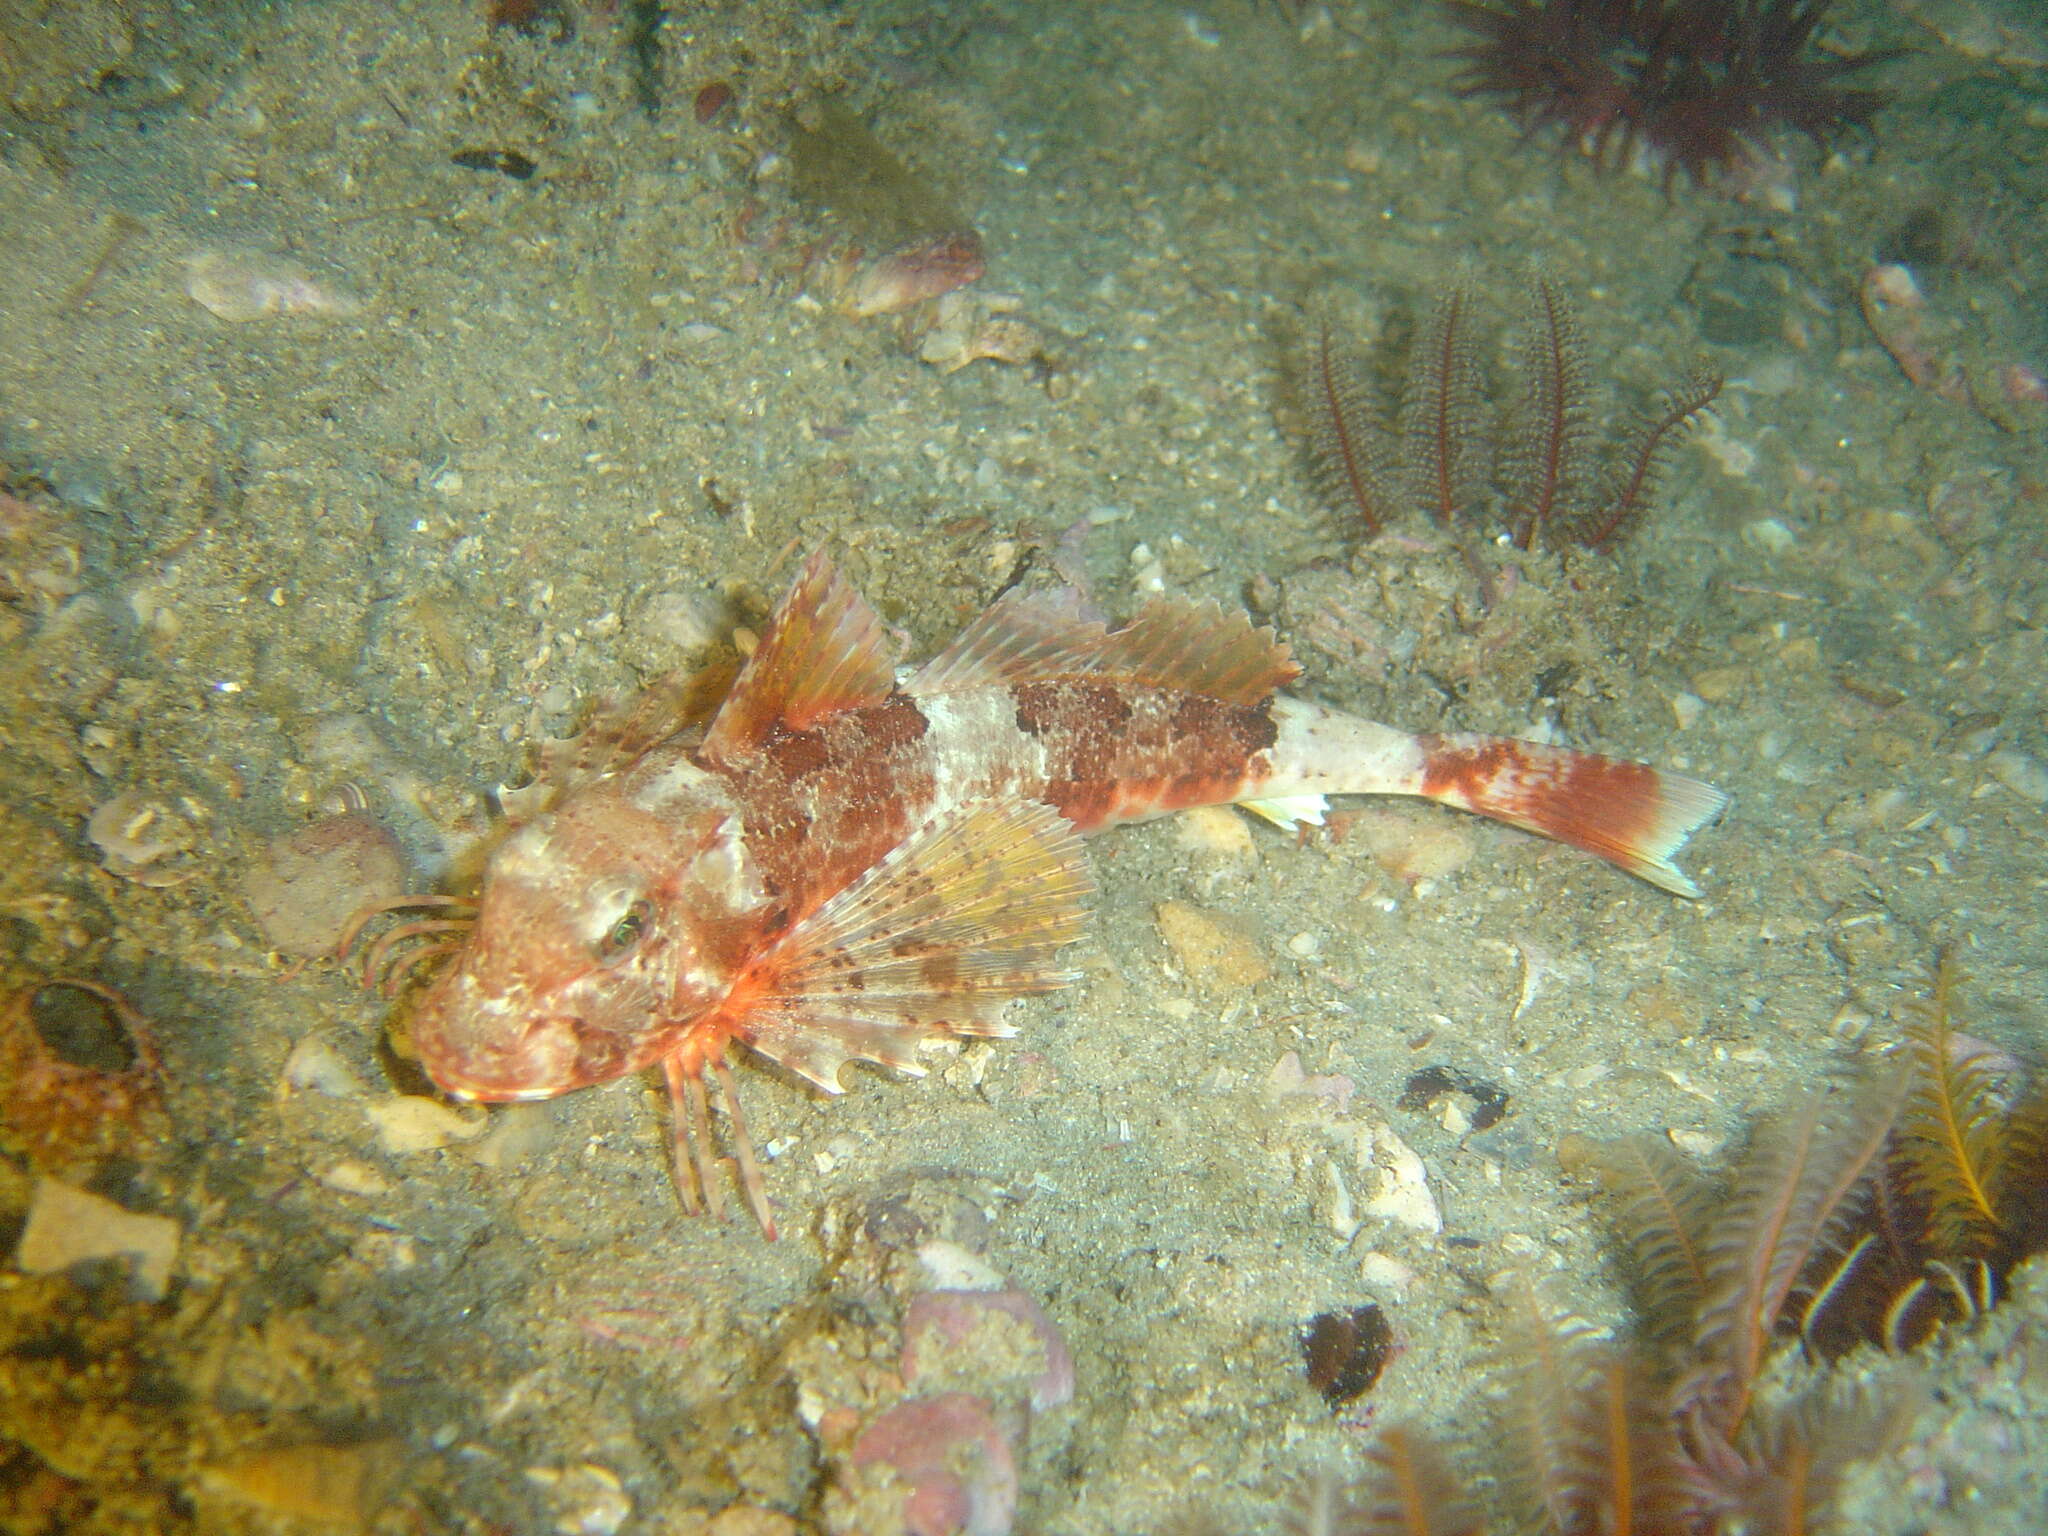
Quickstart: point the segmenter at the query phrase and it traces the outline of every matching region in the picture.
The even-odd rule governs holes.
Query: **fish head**
[[[589,786],[509,837],[488,865],[476,922],[464,951],[424,992],[410,1029],[424,1068],[440,1088],[458,1098],[493,1102],[543,1099],[626,1075],[658,1061],[725,995],[744,946],[735,942],[747,913],[766,903],[730,804],[707,775],[682,762],[655,780],[638,774]]]

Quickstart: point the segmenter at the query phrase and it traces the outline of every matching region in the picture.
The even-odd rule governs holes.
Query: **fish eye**
[[[644,898],[633,901],[611,926],[597,946],[599,958],[608,962],[619,958],[629,952],[639,941],[645,932],[652,904]]]

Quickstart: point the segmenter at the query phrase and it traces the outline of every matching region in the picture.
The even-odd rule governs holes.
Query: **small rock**
[[[633,1505],[618,1477],[607,1468],[588,1462],[563,1468],[530,1467],[525,1474],[529,1481],[548,1490],[555,1515],[552,1529],[561,1536],[612,1536],[632,1517]]]
[[[362,1531],[383,1505],[404,1457],[401,1443],[386,1439],[347,1445],[312,1443],[279,1446],[244,1454],[200,1469],[197,1480],[201,1491],[280,1518]]]
[[[489,1124],[489,1113],[479,1110],[469,1117],[430,1098],[400,1095],[366,1106],[366,1112],[374,1126],[383,1151],[397,1155],[434,1150],[481,1136]]]
[[[308,1035],[296,1044],[285,1062],[281,1080],[286,1087],[300,1091],[315,1091],[333,1098],[361,1097],[367,1091],[364,1084],[331,1045],[316,1036]]]
[[[1440,880],[1458,871],[1474,857],[1478,846],[1472,835],[1456,821],[1439,815],[1418,816],[1405,811],[1364,812],[1352,823],[1352,832],[1367,849],[1376,863],[1390,875],[1410,885],[1426,880]]]
[[[243,876],[243,892],[267,940],[283,953],[304,958],[332,953],[355,916],[369,906],[398,897],[405,889],[407,870],[403,853],[392,832],[365,814],[352,812],[324,818],[268,843]]]
[[[878,1417],[861,1432],[853,1447],[852,1462],[857,1474],[867,1468],[892,1472],[901,1493],[896,1513],[906,1536],[1007,1536],[1015,1517],[1020,1486],[1014,1453],[983,1399],[962,1391],[905,1400]]]
[[[344,1159],[318,1175],[319,1182],[339,1192],[367,1197],[380,1197],[389,1193],[393,1187],[391,1181],[377,1169],[357,1159]]]
[[[1236,918],[1218,914],[1182,900],[1170,900],[1159,905],[1155,912],[1159,930],[1192,983],[1208,992],[1225,993],[1246,990],[1269,979],[1271,968],[1245,925]]]
[[[336,285],[316,280],[311,272],[291,260],[266,252],[232,248],[217,248],[198,251],[186,259],[184,288],[189,297],[219,318],[240,324],[272,316],[319,314],[351,316],[363,307],[357,297]]]
[[[514,1103],[499,1110],[489,1133],[467,1153],[479,1165],[494,1171],[503,1171],[531,1161],[551,1145],[554,1135],[554,1120],[550,1106],[539,1103]]]
[[[2016,794],[2037,804],[2048,802],[2048,769],[2038,759],[2012,748],[2000,748],[1990,753],[1986,760],[1986,767],[1994,779]]]
[[[1443,1223],[1420,1156],[1383,1121],[1372,1121],[1360,1130],[1356,1165],[1368,1181],[1369,1192],[1363,1207],[1365,1213],[1424,1233],[1440,1233]]]
[[[1234,808],[1226,806],[1206,806],[1192,809],[1175,818],[1175,836],[1180,846],[1198,854],[1225,861],[1249,863],[1256,859],[1256,846],[1249,826]]]
[[[1031,1408],[1036,1413],[1072,1401],[1075,1387],[1074,1362],[1066,1340],[1037,1302],[1022,1290],[934,1290],[913,1297],[903,1323],[904,1342],[900,1365],[905,1384],[970,1384],[987,1388],[1012,1381],[1027,1388]]]
[[[110,1201],[69,1184],[45,1177],[37,1181],[25,1226],[16,1247],[15,1261],[24,1274],[58,1274],[80,1263],[98,1259],[128,1259],[133,1263],[136,1293],[148,1300],[161,1300],[166,1293],[181,1234],[180,1224],[171,1218],[130,1212]]]

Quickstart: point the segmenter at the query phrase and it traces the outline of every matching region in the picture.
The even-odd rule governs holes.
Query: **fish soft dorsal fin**
[[[1267,629],[1255,628],[1243,614],[1226,610],[1213,602],[1161,597],[1150,599],[1131,622],[1113,631],[1082,616],[1078,597],[1069,588],[1026,596],[1005,596],[975,620],[939,655],[921,669],[909,688],[923,697],[976,686],[1091,677],[1206,695],[1227,703],[1253,706],[1299,674],[1286,648]]]
[[[1090,884],[1078,835],[1065,819],[1044,803],[989,800],[959,806],[907,837],[860,877],[801,921],[745,970],[727,1000],[734,1033],[757,1051],[830,1092],[839,1092],[838,1071],[850,1059],[868,1060],[917,1074],[916,1047],[929,1036],[1007,1035],[1000,1008],[1013,998],[1053,990],[1077,978],[1057,963],[1058,951],[1082,933]]]
[[[714,763],[759,744],[776,725],[795,732],[812,728],[820,719],[842,710],[878,704],[894,691],[893,661],[880,617],[822,553],[813,554],[772,616],[760,643],[745,665],[707,733],[702,754]]]

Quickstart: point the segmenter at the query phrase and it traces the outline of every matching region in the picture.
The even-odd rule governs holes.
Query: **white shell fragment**
[[[48,1177],[38,1180],[14,1259],[23,1273],[41,1275],[60,1273],[79,1263],[96,1259],[128,1259],[133,1263],[136,1294],[157,1301],[165,1295],[181,1235],[180,1223],[168,1217],[135,1213],[87,1191]]]
[[[400,1095],[364,1106],[375,1128],[381,1149],[393,1155],[435,1150],[480,1136],[489,1125],[488,1113],[480,1110],[470,1117],[427,1097]]]
[[[186,258],[184,288],[189,297],[221,319],[239,323],[280,315],[327,314],[346,317],[360,312],[362,302],[344,288],[315,278],[310,271],[289,259],[266,252],[237,248],[208,248]]]
[[[1419,1231],[1434,1234],[1442,1230],[1442,1219],[1419,1156],[1383,1121],[1372,1121],[1361,1129],[1358,1140],[1358,1171],[1368,1179],[1368,1194],[1363,1206],[1363,1213]]]

